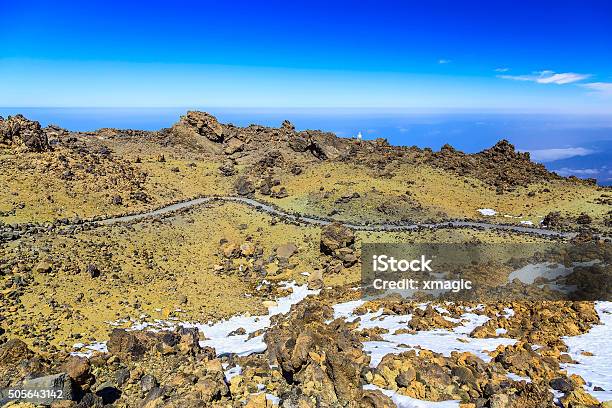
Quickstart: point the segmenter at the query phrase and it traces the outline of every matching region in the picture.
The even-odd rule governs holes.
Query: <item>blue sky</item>
[[[612,113],[612,1],[505,2],[490,1],[361,1],[357,2],[279,1],[260,2],[152,1],[140,3],[122,1],[52,2],[0,0],[0,106],[134,106],[313,107],[345,107],[472,111]]]

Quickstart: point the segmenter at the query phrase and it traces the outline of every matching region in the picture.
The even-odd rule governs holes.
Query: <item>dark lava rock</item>
[[[255,187],[252,181],[247,178],[243,176],[244,177],[239,177],[236,181],[234,185],[236,191],[238,195],[246,196],[254,193],[255,191]]]
[[[551,212],[546,215],[542,221],[542,225],[546,226],[547,227],[553,227],[560,226],[562,223],[562,218],[560,212]]]
[[[114,195],[112,198],[112,203],[115,205],[122,205],[123,203],[123,198],[119,195]]]
[[[578,224],[585,225],[589,224],[592,222],[592,218],[587,214],[586,213],[579,214],[581,215],[577,217],[576,221]]]
[[[100,271],[96,264],[89,264],[87,268],[87,272],[92,278],[96,278],[100,276]]]
[[[574,386],[571,381],[567,378],[561,377],[553,379],[549,382],[549,384],[552,389],[566,393],[570,392],[574,390]]]
[[[86,393],[76,406],[76,408],[104,408],[104,402],[103,397],[97,395],[92,393]]]

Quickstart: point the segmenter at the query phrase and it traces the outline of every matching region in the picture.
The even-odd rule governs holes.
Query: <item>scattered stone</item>
[[[226,144],[226,148],[225,146],[224,153],[227,155],[231,155],[235,153],[240,152],[244,149],[244,142],[236,138],[231,138]]]
[[[298,249],[296,245],[292,243],[288,243],[279,247],[276,249],[276,253],[277,257],[282,258],[288,259],[296,253]]]
[[[47,261],[41,261],[35,266],[34,271],[34,272],[44,274],[50,273],[52,271],[53,267],[51,263]]]
[[[542,225],[548,227],[557,227],[561,225],[562,223],[562,218],[560,212],[550,212],[544,217],[542,221]]]
[[[123,203],[123,198],[119,195],[113,195],[112,199],[112,203],[115,205],[122,205]]]
[[[252,194],[255,192],[255,188],[253,182],[247,178],[243,176],[237,179],[234,185],[235,191],[236,189],[237,194],[244,196],[247,196]]]
[[[587,225],[592,223],[592,219],[588,214],[584,213],[582,213],[576,220],[577,223],[581,225]]]
[[[90,277],[95,278],[99,277],[100,275],[100,271],[96,264],[89,264],[87,267],[87,273]]]
[[[235,168],[233,162],[229,161],[226,161],[219,167],[219,171],[223,176],[227,177],[231,176],[235,174]]]
[[[154,388],[155,388],[159,385],[156,379],[153,375],[147,374],[142,377],[140,381],[141,389],[145,393],[150,391]]]

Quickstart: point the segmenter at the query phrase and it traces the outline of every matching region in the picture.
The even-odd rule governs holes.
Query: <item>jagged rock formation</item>
[[[183,126],[195,129],[197,133],[205,137],[214,142],[223,142],[223,137],[224,129],[214,116],[204,112],[194,111],[189,111],[186,115],[182,116],[180,120],[176,126]]]
[[[9,116],[6,120],[0,116],[0,145],[6,145],[10,147],[22,147],[30,151],[37,152],[45,151],[50,149],[48,139],[46,134],[41,127],[39,122],[26,119],[24,116],[19,114],[14,116]]]
[[[475,154],[466,154],[455,149],[447,144],[442,147],[440,151],[433,154],[428,162],[433,165],[463,175],[475,177],[502,190],[511,186],[524,185],[537,181],[554,179],[560,177],[547,171],[543,165],[531,162],[528,152],[522,153],[516,151],[514,146],[506,140],[501,140],[492,147]]]
[[[373,395],[365,396],[362,388],[361,372],[368,365],[369,357],[364,352],[358,339],[343,321],[338,320],[326,325],[322,320],[331,318],[333,313],[330,307],[319,303],[306,301],[296,307],[290,318],[281,318],[273,329],[265,335],[270,360],[279,366],[291,387],[286,399],[290,400],[295,406],[341,406],[362,406],[359,401],[368,400],[364,405],[372,404]],[[388,403],[387,399],[381,394],[374,397]]]

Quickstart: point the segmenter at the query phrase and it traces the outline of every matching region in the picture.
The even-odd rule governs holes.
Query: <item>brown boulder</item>
[[[353,265],[357,262],[357,258],[354,252],[354,245],[355,239],[353,231],[341,224],[336,222],[328,225],[323,228],[321,234],[320,249],[322,253],[332,256],[337,259],[342,261],[342,265],[345,267],[349,267]]]
[[[236,138],[233,138],[228,141],[227,142],[224,151],[225,154],[229,155],[242,151],[244,148],[244,143],[240,140]]]
[[[342,248],[347,248],[354,244],[355,239],[354,234],[350,229],[339,223],[335,222],[325,226],[322,230],[320,246],[322,252],[331,256],[336,251]]]
[[[223,126],[219,123],[215,117],[205,112],[193,111],[188,111],[186,115],[182,116],[179,123],[186,126],[194,128],[197,132],[199,134],[214,142],[223,142]]]
[[[288,243],[277,248],[276,250],[276,254],[278,258],[283,258],[287,259],[294,255],[297,251],[297,249],[298,249],[296,245],[292,243]]]
[[[234,185],[235,191],[236,189],[237,194],[244,196],[250,195],[254,193],[255,191],[255,187],[253,182],[247,178],[243,176],[244,177],[239,177],[236,181]]]
[[[112,331],[107,345],[109,353],[116,355],[122,358],[133,359],[141,359],[147,350],[147,348],[134,332],[129,332],[124,329],[115,328]]]
[[[34,356],[34,354],[28,347],[26,343],[21,340],[17,339],[10,339],[5,343],[0,346],[0,365],[16,364],[22,360],[26,360]]]
[[[379,390],[368,390],[363,392],[363,397],[360,406],[364,408],[395,408],[396,406],[392,399],[384,394]]]
[[[63,369],[74,382],[80,385],[83,390],[88,390],[95,379],[91,373],[91,367],[88,359],[86,358],[76,356],[72,356],[63,364]]]

